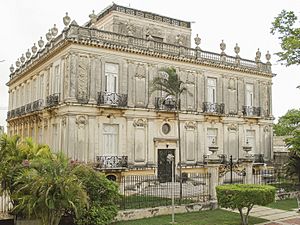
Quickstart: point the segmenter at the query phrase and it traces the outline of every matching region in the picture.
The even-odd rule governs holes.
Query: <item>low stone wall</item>
[[[141,209],[136,209],[121,211],[119,211],[117,216],[114,221],[120,221],[133,220],[145,218],[148,218],[161,215],[168,215],[172,214],[172,206],[163,206],[165,207],[160,207]],[[217,206],[217,202],[213,201],[205,203],[196,203],[183,205],[179,206],[175,206],[175,214],[180,213],[193,212],[198,211],[215,209]]]

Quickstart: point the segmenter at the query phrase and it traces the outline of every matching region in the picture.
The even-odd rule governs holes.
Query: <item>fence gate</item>
[[[246,170],[244,166],[241,164],[237,162],[233,162],[232,156],[230,156],[230,160],[228,161],[224,161],[221,166],[220,164],[219,171],[219,184],[226,184],[241,183],[245,183]]]
[[[158,178],[160,182],[171,182],[172,180],[172,164],[168,162],[167,157],[168,154],[173,154],[171,155],[175,156],[175,149],[158,149]]]

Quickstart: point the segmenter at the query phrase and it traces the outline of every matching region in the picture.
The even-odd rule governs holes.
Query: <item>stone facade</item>
[[[94,162],[98,159],[99,167],[113,171],[120,168],[132,174],[128,168],[155,173],[159,169],[159,163],[165,161],[161,157],[162,150],[170,150],[178,164],[178,144],[177,125],[175,111],[163,104],[164,94],[157,92],[150,94],[150,85],[153,78],[161,75],[160,69],[166,67],[175,67],[190,94],[184,94],[181,99],[180,124],[181,128],[182,162],[185,170],[200,168],[210,153],[208,149],[212,144],[218,147],[218,155],[232,156],[236,159],[245,157],[243,146],[249,145],[253,148],[250,153],[256,155],[263,154],[265,161],[272,160],[272,75],[270,62],[262,63],[258,54],[256,61],[245,60],[238,56],[227,56],[223,45],[221,54],[202,51],[198,45],[195,49],[191,48],[191,34],[190,23],[116,5],[112,5],[97,15],[90,15],[91,20],[83,26],[78,26],[74,20],[71,24],[65,23],[67,27],[56,37],[49,38],[48,43],[22,63],[18,63],[17,69],[11,68],[9,91],[8,135],[18,134],[24,137],[29,136],[41,143],[47,143],[56,151],[63,151],[74,159],[87,162]]]

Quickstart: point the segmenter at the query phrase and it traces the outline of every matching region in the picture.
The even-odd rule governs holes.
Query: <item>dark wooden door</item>
[[[158,149],[158,178],[160,182],[171,182],[172,180],[172,163],[170,162],[168,162],[167,158],[168,154],[172,154],[174,157],[175,151],[175,149]],[[175,157],[174,160],[175,162]]]

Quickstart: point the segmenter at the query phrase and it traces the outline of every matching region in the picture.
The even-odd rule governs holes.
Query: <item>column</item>
[[[218,186],[219,180],[219,163],[214,162],[211,160],[209,160],[207,165],[208,171],[209,175],[210,173],[209,191],[210,196],[212,201],[217,201],[216,186]]]

